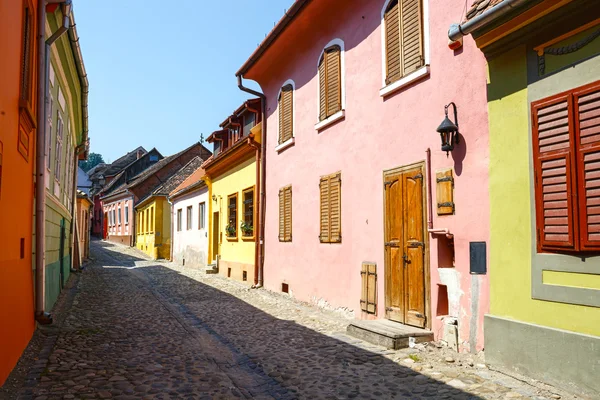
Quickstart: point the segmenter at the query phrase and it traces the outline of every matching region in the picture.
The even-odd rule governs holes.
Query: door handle
[[[408,257],[406,253],[404,253],[402,258],[403,260],[403,264],[406,268],[406,264],[410,263],[410,259],[409,261]]]

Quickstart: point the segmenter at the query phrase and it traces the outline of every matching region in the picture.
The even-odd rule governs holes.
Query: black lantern
[[[447,154],[454,149],[454,145],[459,143],[459,137],[457,117],[457,109],[455,104],[452,102],[445,106],[445,117],[443,121],[437,129],[441,136],[441,140],[442,144],[441,149],[447,153]],[[454,113],[454,123],[448,117],[448,108],[453,105]]]

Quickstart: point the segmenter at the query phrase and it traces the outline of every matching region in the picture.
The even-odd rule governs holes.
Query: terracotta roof
[[[105,176],[111,176],[116,174],[126,167],[130,164],[138,159],[137,153],[140,151],[144,154],[148,152],[141,146],[140,146],[135,149],[114,161],[109,166],[104,173]]]
[[[491,8],[504,1],[505,0],[475,0],[466,14],[465,21],[467,21],[481,14]]]
[[[169,196],[172,196],[179,192],[183,191],[188,188],[200,182],[205,174],[204,170],[201,166],[202,162],[198,166],[196,170],[190,175],[179,185],[173,190],[169,194]]]
[[[169,194],[178,187],[189,177],[197,170],[200,168],[203,161],[200,157],[196,156],[189,162],[168,179],[168,180],[153,191],[153,195],[167,195]]]

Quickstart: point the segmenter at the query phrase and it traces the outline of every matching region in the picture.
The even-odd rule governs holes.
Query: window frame
[[[186,207],[186,229],[187,231],[192,230],[193,222],[192,220],[193,216],[193,207],[194,206],[190,205]]]
[[[225,235],[228,240],[234,241],[238,240],[238,234],[239,230],[237,225],[238,213],[239,206],[238,203],[238,192],[228,195],[227,200],[227,223],[225,226]],[[235,230],[235,234],[230,237],[227,233],[227,228],[230,224],[232,219],[231,212],[232,208],[235,209],[234,223],[233,226]],[[230,207],[232,198],[235,198],[235,204],[234,202],[235,207]]]
[[[199,203],[198,207],[198,230],[201,230],[206,229],[206,215],[205,217],[206,211],[206,201],[205,203],[204,201]]]
[[[126,204],[124,207],[124,211],[125,225],[128,225],[129,223],[129,211],[128,213],[129,206]]]
[[[275,149],[278,153],[279,152],[289,147],[295,143],[296,123],[296,87],[295,82],[291,79],[287,79],[281,86],[278,93],[277,100],[277,115],[278,137],[278,144]],[[280,108],[280,99],[283,92],[283,88],[289,85],[292,87],[292,111],[291,109],[292,117],[292,134],[291,138],[285,141],[281,141],[282,135],[280,128],[280,121],[281,117]]]
[[[30,0],[23,0],[23,12],[21,30],[21,46],[19,83],[19,104],[21,108],[25,108],[29,112],[33,111],[34,95],[33,91],[34,79],[34,75],[36,48],[35,44],[37,23],[36,13]],[[29,13],[29,25],[28,38],[26,34],[25,27],[27,13]]]
[[[64,123],[60,114],[60,109],[57,109],[57,126],[55,138],[56,139],[55,152],[55,160],[54,177],[55,181],[59,183],[61,182],[60,178],[62,157],[62,145],[64,129]]]
[[[335,38],[326,44],[323,48],[317,60],[316,69],[317,67],[317,96],[316,100],[317,104],[316,111],[316,121],[315,129],[320,130],[345,117],[346,103],[346,91],[345,68],[345,48],[344,41],[339,38]],[[340,85],[341,109],[334,114],[322,120],[320,118],[320,76],[319,67],[326,51],[335,46],[340,46]]]
[[[251,235],[247,235],[242,232],[242,240],[255,240],[256,226],[256,196],[255,185],[252,186],[247,188],[242,191],[242,217],[241,221],[246,222],[246,208],[245,197],[248,192],[252,192],[252,225],[253,229]]]
[[[429,75],[430,71],[430,43],[429,20],[429,7],[428,0],[421,0],[422,12],[423,49],[424,65],[413,72],[400,78],[399,80],[389,84],[386,83],[387,75],[387,59],[386,36],[385,16],[387,8],[393,0],[386,0],[381,10],[381,20],[380,24],[381,28],[381,66],[382,64],[380,97],[385,97],[408,85]]]
[[[319,239],[320,243],[337,244],[342,243],[342,213],[341,176],[341,171],[337,171],[337,172],[319,177],[319,184],[319,233]],[[323,182],[327,182],[328,185],[330,185],[330,181],[335,178],[339,178],[339,211],[338,209],[339,217],[339,240],[332,240],[331,216],[332,214],[331,201],[331,187],[329,186],[327,198],[328,206],[328,235],[326,240],[320,235],[323,230],[322,222],[322,212],[323,204],[321,196],[321,186]]]
[[[182,208],[178,208],[177,211],[176,224],[177,232],[181,232],[182,230]]]

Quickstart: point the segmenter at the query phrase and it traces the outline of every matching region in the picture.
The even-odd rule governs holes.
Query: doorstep
[[[416,343],[433,341],[433,332],[423,329],[410,326],[384,319],[379,320],[356,320],[347,326],[347,333],[350,335],[370,343],[386,347],[386,348],[395,350],[409,347],[409,338],[413,337]]]

